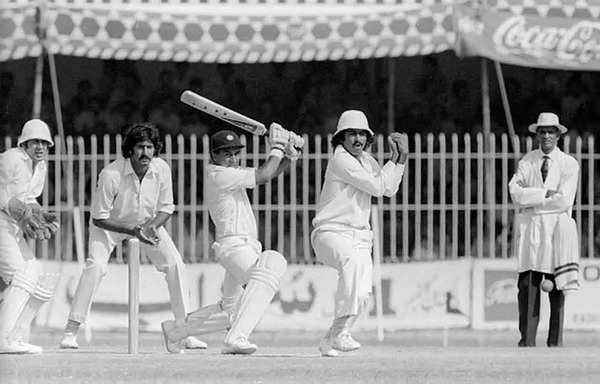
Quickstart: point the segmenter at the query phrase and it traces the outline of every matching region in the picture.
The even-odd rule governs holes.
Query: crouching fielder
[[[178,326],[174,321],[165,321],[162,325],[166,345],[169,352],[177,352],[177,341],[189,335],[229,330],[225,338],[222,354],[253,354],[258,347],[248,341],[249,336],[260,320],[278,289],[280,280],[286,269],[286,260],[279,252],[268,250],[262,252],[262,245],[257,239],[257,229],[256,220],[245,190],[267,182],[281,173],[289,166],[291,160],[297,159],[299,154],[295,148],[301,148],[303,144],[302,138],[284,129],[279,124],[271,124],[270,131],[271,151],[265,163],[257,168],[240,167],[240,151],[243,146],[237,134],[228,130],[219,131],[211,137],[210,142],[212,163],[208,165],[206,185],[207,190],[206,199],[211,219],[215,225],[215,241],[212,246],[217,260],[226,270],[223,285],[223,297],[217,304],[206,306],[189,315],[184,326]]]
[[[134,123],[127,129],[122,146],[122,157],[108,164],[100,173],[95,194],[92,203],[89,242],[89,254],[77,287],[63,337],[60,343],[61,349],[79,349],[76,337],[80,324],[85,322],[90,309],[95,292],[106,273],[110,255],[118,243],[133,238],[138,238],[141,243],[141,249],[159,271],[163,273],[168,287],[172,312],[176,321],[183,323],[188,309],[188,292],[185,280],[185,267],[181,256],[164,226],[174,211],[171,172],[169,165],[158,156],[162,147],[157,127],[150,123]],[[184,346],[189,349],[205,349],[207,344],[194,338],[187,338]]]
[[[373,132],[369,127],[366,116],[361,111],[347,110],[340,117],[332,141],[334,152],[327,166],[323,188],[318,202],[316,215],[313,221],[314,230],[311,235],[311,241],[318,261],[334,268],[338,271],[338,284],[335,300],[335,315],[332,325],[318,347],[322,355],[331,357],[339,355],[338,351],[351,351],[359,348],[360,344],[351,337],[350,329],[367,304],[371,293],[373,268],[371,256],[373,235],[369,224],[371,197],[393,196],[397,191],[404,172],[404,164],[408,155],[408,141],[406,135],[395,133],[390,134],[388,140],[392,153],[391,159],[381,168],[373,157],[365,151],[373,141]]]
[[[57,274],[42,273],[40,265],[25,239],[47,240],[58,230],[58,223],[54,215],[44,212],[35,199],[42,193],[47,172],[46,159],[49,147],[54,146],[48,126],[37,118],[25,123],[18,141],[18,147],[10,149],[0,155],[0,277],[9,285],[3,301],[0,305],[0,353],[9,354],[42,353],[42,347],[28,343],[30,325],[42,305],[52,297],[58,278]]]

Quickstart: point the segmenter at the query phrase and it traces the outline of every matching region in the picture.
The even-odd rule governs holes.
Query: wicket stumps
[[[139,301],[140,269],[140,241],[136,238],[128,240],[128,324],[128,354],[137,354],[139,346]]]

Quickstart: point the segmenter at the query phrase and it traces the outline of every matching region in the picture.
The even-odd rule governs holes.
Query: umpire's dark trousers
[[[540,311],[540,285],[543,276],[554,283],[554,274],[545,274],[541,272],[529,270],[518,274],[518,298],[519,320],[519,329],[521,338],[517,345],[525,347],[532,347],[536,345],[536,337]],[[550,302],[550,312],[549,329],[547,341],[547,346],[550,347],[562,346],[563,339],[564,307],[565,298],[562,291],[556,289],[555,283],[554,288],[548,293]]]

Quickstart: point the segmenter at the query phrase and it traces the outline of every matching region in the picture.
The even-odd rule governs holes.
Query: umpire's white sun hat
[[[551,126],[555,127],[559,129],[561,134],[565,134],[568,130],[566,127],[560,124],[558,116],[556,114],[549,112],[543,112],[539,114],[539,115],[536,123],[529,125],[528,130],[533,133],[536,133],[538,127],[545,126]]]
[[[366,115],[362,111],[354,110],[345,110],[341,115],[338,121],[336,130],[333,136],[335,136],[339,133],[344,130],[350,129],[354,129],[365,130],[372,136],[374,135],[373,131],[370,129]]]

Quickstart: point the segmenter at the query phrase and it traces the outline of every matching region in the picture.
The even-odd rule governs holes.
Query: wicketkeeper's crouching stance
[[[52,297],[59,275],[52,273],[43,273],[41,266],[25,239],[47,240],[58,230],[58,221],[55,215],[44,211],[35,199],[42,193],[47,173],[46,159],[49,147],[54,145],[48,126],[42,120],[34,119],[25,123],[18,141],[18,146],[0,154],[0,276],[9,286],[0,307],[0,353],[11,354],[41,353],[43,348],[29,343],[29,331],[31,323],[42,305]]]
[[[323,356],[337,356],[339,351],[351,351],[359,348],[360,344],[351,337],[350,329],[360,314],[365,310],[371,293],[373,268],[371,256],[373,235],[369,222],[371,203],[371,197],[392,196],[397,192],[404,173],[404,164],[408,155],[408,140],[406,135],[393,132],[387,138],[393,156],[381,169],[376,160],[366,151],[373,141],[373,132],[369,127],[366,116],[361,111],[349,110],[340,116],[332,141],[334,152],[327,166],[323,188],[318,202],[316,215],[313,221],[314,229],[311,235],[312,244],[318,261],[336,269],[338,273],[338,285],[335,297],[335,317],[331,326],[318,347]]]
[[[257,239],[257,225],[246,190],[267,182],[281,173],[289,166],[291,160],[296,160],[304,143],[302,138],[276,124],[271,124],[269,136],[271,151],[265,163],[257,168],[240,167],[240,151],[243,146],[237,134],[227,130],[218,131],[210,139],[212,163],[208,166],[206,203],[215,226],[215,241],[212,247],[218,261],[226,270],[223,285],[223,297],[218,303],[206,306],[188,315],[185,324],[181,327],[171,320],[162,323],[166,346],[170,352],[178,352],[178,341],[189,335],[229,330],[225,338],[222,354],[252,354],[258,347],[247,340],[260,320],[279,287],[280,280],[286,269],[287,264],[283,255],[273,250],[262,251],[262,245]]]

